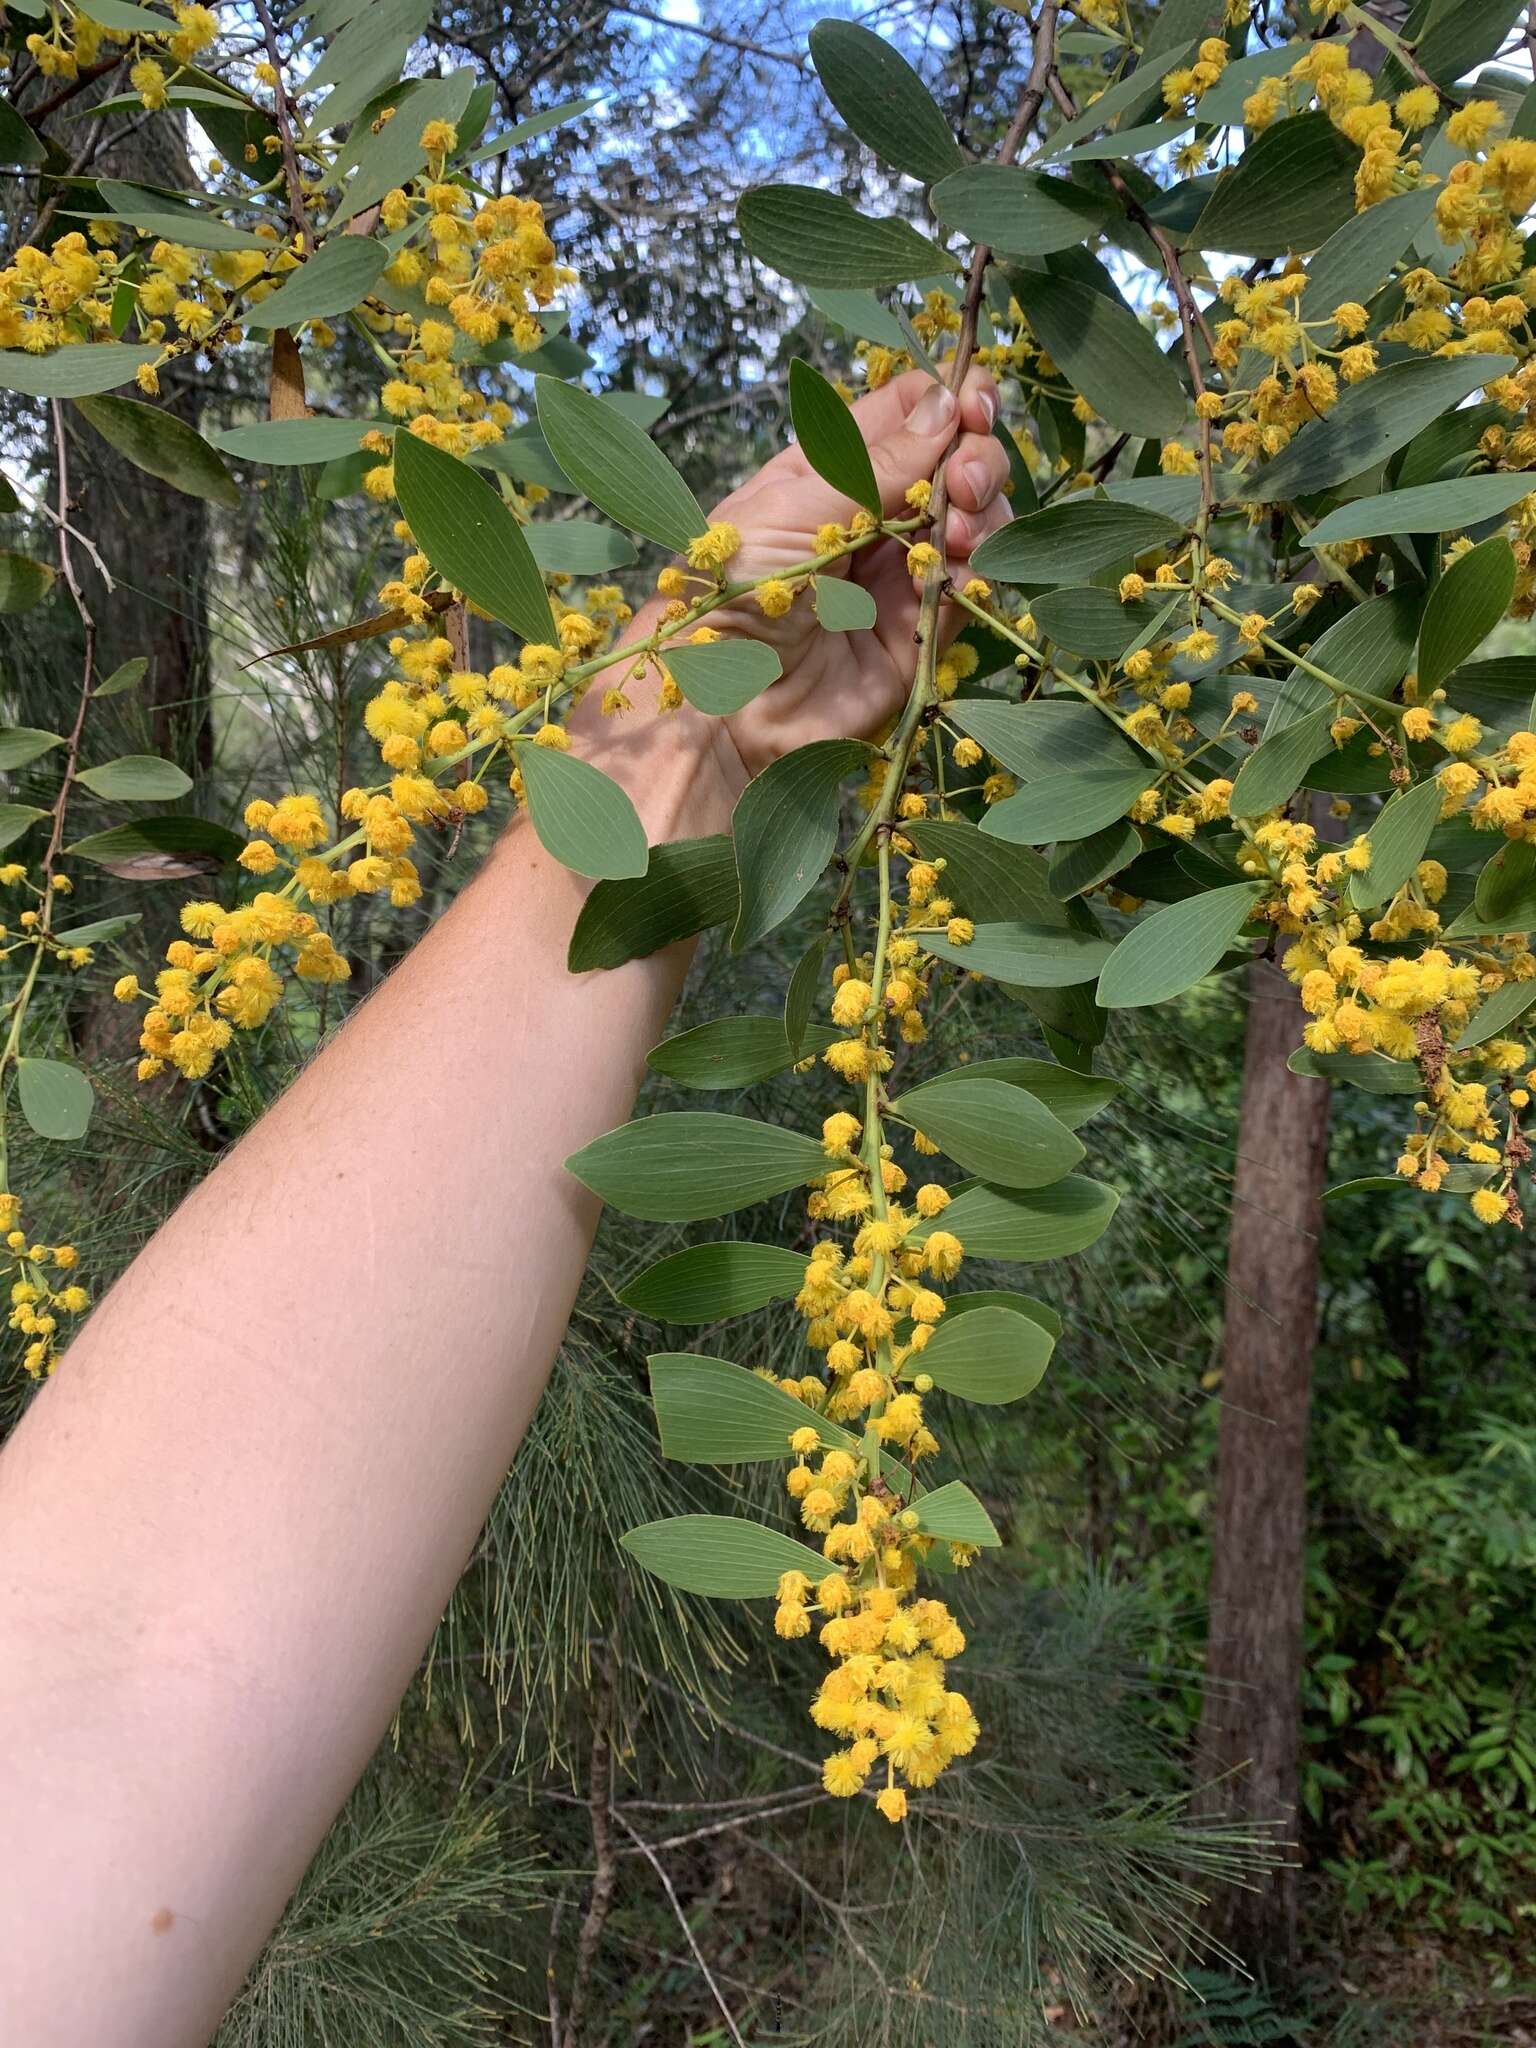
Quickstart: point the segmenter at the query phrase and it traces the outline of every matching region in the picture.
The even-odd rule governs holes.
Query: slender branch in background
[[[701,1950],[669,1876],[650,1844],[643,1839],[622,1814],[615,1812],[612,1816],[631,1838],[639,1851],[649,1861],[664,1889],[700,1971],[715,2001],[736,2048],[747,2048],[731,2012]]]
[[[27,110],[25,118],[34,126],[64,106],[89,84],[116,69],[125,59],[121,53],[89,65],[81,66],[74,78],[35,108]]]
[[[12,488],[25,498],[31,510],[45,519],[63,534],[77,542],[89,556],[109,595],[116,590],[116,582],[93,540],[39,495],[35,495],[24,485],[12,479]]]
[[[720,46],[789,66],[799,71],[806,69],[803,59],[794,53],[781,51],[702,23],[669,17],[658,11],[634,5],[616,5],[608,11],[704,39]]]

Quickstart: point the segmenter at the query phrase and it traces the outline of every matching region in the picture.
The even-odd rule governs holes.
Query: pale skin
[[[47,2048],[201,2048],[390,1722],[539,1399],[586,1265],[599,1205],[562,1167],[566,1156],[626,1118],[689,963],[686,944],[606,974],[569,976],[565,948],[588,886],[552,862],[522,821],[505,834],[475,881],[277,1104],[158,1232],[94,1314],[0,1456],[0,2041]],[[855,561],[881,612],[871,632],[826,636],[797,607],[771,625],[747,602],[727,622],[777,643],[785,678],[730,722],[652,711],[635,685],[633,715],[604,721],[591,698],[574,719],[577,747],[630,791],[652,843],[724,831],[745,782],[781,753],[824,736],[877,733],[897,712],[910,682],[917,600],[900,548],[884,541]],[[973,371],[956,402],[916,371],[856,407],[891,516],[954,441],[945,545],[952,575],[1005,516],[992,384]],[[733,577],[806,559],[816,527],[854,512],[788,448],[717,510],[744,534]]]

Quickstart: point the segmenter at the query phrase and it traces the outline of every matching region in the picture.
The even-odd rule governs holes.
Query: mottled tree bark
[[[1298,1792],[1307,1436],[1317,1292],[1319,1207],[1328,1148],[1329,1090],[1325,1083],[1290,1073],[1286,1059],[1300,1042],[1304,1019],[1295,990],[1276,966],[1260,960],[1247,969],[1248,1017],[1228,1265],[1210,1591],[1209,1640],[1198,1766],[1203,1810],[1259,1825],[1281,1822],[1286,1839],[1294,1838]],[[1255,1971],[1284,1977],[1296,1957],[1298,1870],[1290,1855],[1285,1865],[1251,1890],[1230,1887],[1214,1899],[1206,1924]]]

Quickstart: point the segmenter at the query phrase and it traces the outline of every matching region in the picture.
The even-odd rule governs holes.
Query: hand
[[[865,631],[831,634],[820,627],[805,591],[782,618],[769,619],[750,597],[708,615],[710,627],[773,644],[782,659],[783,677],[729,720],[708,718],[686,707],[657,721],[648,706],[636,716],[600,722],[594,692],[575,716],[591,753],[629,786],[651,774],[659,752],[685,734],[708,766],[726,817],[745,782],[781,755],[818,738],[871,736],[897,716],[913,680],[918,593],[905,565],[906,544],[886,539],[864,548],[829,570],[867,588],[877,604],[877,624]],[[929,476],[959,431],[946,471],[950,504],[944,538],[950,572],[963,581],[972,549],[1006,520],[1007,455],[991,428],[997,412],[996,386],[986,372],[971,370],[957,398],[924,371],[913,370],[859,401],[851,410],[867,442],[887,516],[903,516],[908,486]],[[730,567],[731,577],[758,576],[808,560],[820,525],[847,524],[858,508],[814,473],[798,446],[791,445],[718,506],[712,516],[738,525],[744,540]],[[655,629],[656,607],[647,605],[625,637],[639,641]],[[963,623],[956,607],[947,604],[941,617],[941,644]],[[629,691],[639,707],[643,693],[632,683]]]
[[[817,738],[872,736],[897,715],[911,686],[919,594],[905,566],[906,544],[886,539],[861,550],[831,570],[868,589],[878,608],[876,624],[865,632],[829,633],[818,627],[808,594],[801,592],[783,618],[767,619],[750,597],[709,616],[708,625],[773,644],[783,661],[783,679],[725,723],[746,776],[755,775],[779,756]],[[959,430],[946,470],[949,506],[943,542],[951,575],[963,582],[972,550],[1009,516],[1001,493],[1008,476],[1007,454],[991,430],[997,415],[997,389],[988,373],[972,369],[956,397],[924,371],[914,369],[856,403],[851,412],[869,446],[886,516],[903,517],[908,486],[930,475]],[[739,526],[744,542],[728,573],[734,578],[759,575],[809,558],[818,526],[850,521],[858,507],[819,478],[797,445],[785,449],[711,515]],[[953,637],[964,619],[955,606],[945,606],[940,641]]]

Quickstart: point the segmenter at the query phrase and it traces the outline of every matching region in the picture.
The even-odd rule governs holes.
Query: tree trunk
[[[1294,1839],[1298,1788],[1306,1488],[1306,1443],[1316,1316],[1319,1206],[1326,1161],[1330,1093],[1325,1083],[1290,1073],[1286,1063],[1305,1023],[1296,991],[1276,966],[1259,960],[1247,970],[1248,1018],[1228,1264],[1205,1689],[1199,1747],[1199,1779],[1203,1809],[1242,1823],[1281,1824],[1287,1839]],[[1299,1878],[1294,1857],[1252,1890],[1229,1887],[1214,1900],[1206,1925],[1256,1972],[1281,1978],[1295,1966]]]

